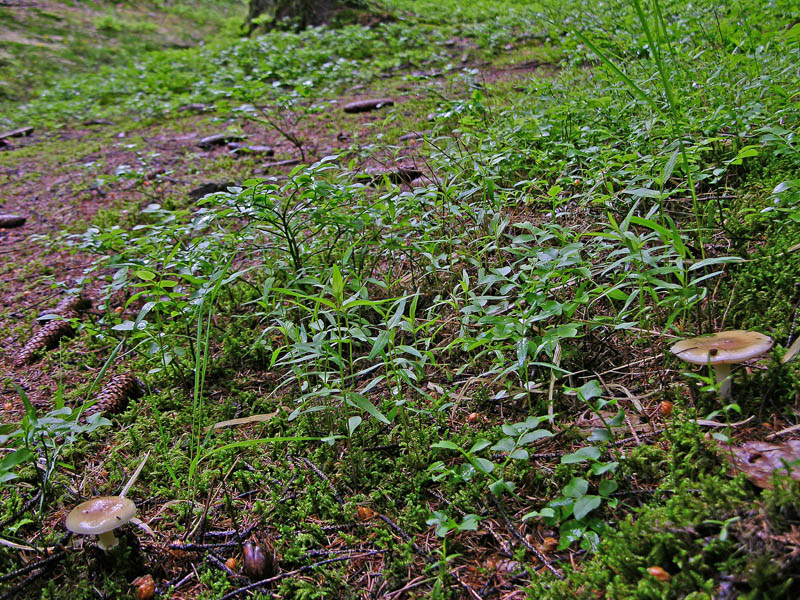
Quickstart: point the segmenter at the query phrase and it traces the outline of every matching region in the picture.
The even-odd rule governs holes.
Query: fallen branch
[[[29,573],[31,571],[37,571],[18,584],[11,588],[4,594],[0,596],[0,600],[8,600],[18,597],[18,593],[33,581],[45,573],[46,571],[45,567],[66,557],[66,550],[60,550],[52,555],[38,562],[26,566],[13,572],[0,577],[0,582],[22,575]]]

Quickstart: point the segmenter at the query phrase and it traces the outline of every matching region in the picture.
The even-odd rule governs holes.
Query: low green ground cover
[[[85,2],[63,1],[41,2],[34,5],[10,2],[0,7],[0,98],[0,113],[3,121],[13,119],[19,105],[38,96],[68,75],[86,74],[108,65],[122,66],[150,52],[168,48],[188,48],[213,37],[234,38],[240,33],[242,16],[246,9],[245,3],[237,0],[216,1],[198,0],[183,2],[164,2],[155,0],[144,2]]]
[[[320,561],[342,547],[360,552],[380,586],[347,560],[317,566],[303,576],[279,580],[271,592],[285,598],[381,596],[415,581],[408,597],[495,597],[514,591],[535,598],[710,598],[733,592],[747,598],[793,598],[797,595],[796,483],[783,481],[767,492],[730,473],[720,443],[758,439],[797,420],[797,362],[780,360],[797,334],[800,201],[797,98],[798,14],[793,2],[742,4],[614,2],[591,11],[568,3],[546,7],[519,2],[395,2],[394,20],[373,26],[273,33],[247,40],[221,40],[196,49],[150,52],[129,66],[60,82],[19,110],[19,121],[55,124],[77,116],[161,115],[187,102],[210,102],[217,117],[242,126],[254,119],[286,138],[298,133],[287,113],[315,122],[324,105],[355,84],[383,92],[402,79],[419,97],[392,108],[370,138],[326,156],[314,152],[284,176],[245,178],[194,203],[179,195],[100,215],[89,228],[63,235],[61,242],[92,257],[83,283],[101,286],[96,313],[76,338],[45,359],[59,363],[73,350],[92,348],[83,361],[95,374],[122,357],[145,382],[145,393],[111,421],[81,425],[76,413],[96,383],[90,376],[43,420],[30,405],[23,423],[3,428],[8,455],[2,515],[8,540],[54,546],[64,535],[51,510],[77,503],[75,470],[100,448],[108,447],[101,487],[109,493],[121,486],[144,452],[152,455],[136,486],[157,541],[129,536],[116,556],[70,552],[58,568],[58,581],[93,574],[96,588],[112,595],[159,561],[167,541],[198,531],[253,525],[272,539],[284,573]],[[686,367],[667,351],[674,338],[743,327],[773,335],[777,347],[752,373],[736,371],[733,401],[722,403],[707,372]],[[424,128],[427,134],[414,150],[428,177],[418,187],[365,179],[359,167],[365,159],[407,156],[399,134]],[[243,585],[210,561],[197,562],[202,597],[219,598]],[[519,80],[495,77],[516,54],[552,65]],[[0,567],[9,574],[19,568],[17,550],[2,548]],[[261,414],[245,428],[213,424]],[[435,87],[420,70],[443,71],[445,83]],[[38,489],[40,504],[15,514]],[[124,175],[144,186],[145,168]],[[44,596],[65,594],[53,579]],[[88,589],[70,589],[70,597],[92,597]],[[171,595],[165,574],[159,592]],[[730,426],[754,417],[747,429]]]

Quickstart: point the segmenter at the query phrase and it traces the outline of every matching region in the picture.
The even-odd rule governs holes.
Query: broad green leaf
[[[514,493],[515,485],[513,482],[506,481],[502,479],[493,482],[489,485],[489,489],[491,493],[498,497],[502,496],[504,492]]]
[[[565,496],[572,498],[578,498],[585,495],[588,489],[588,481],[582,478],[574,477],[570,481],[563,489],[562,491]]]
[[[615,471],[619,463],[612,461],[607,463],[595,463],[591,465],[591,470],[594,475],[601,475],[606,473]]]
[[[612,436],[606,429],[602,428],[594,428],[587,440],[593,442],[606,442],[612,440]]]
[[[679,155],[680,149],[678,146],[673,152],[666,163],[661,173],[661,182],[663,186],[672,175],[675,166]]]
[[[598,491],[601,496],[607,496],[614,492],[619,487],[616,481],[612,479],[608,479],[610,480],[605,480],[600,483]]]
[[[724,256],[722,257],[714,257],[701,260],[693,264],[689,269],[691,271],[697,270],[711,265],[737,263],[746,262],[746,260],[742,258],[733,256]]]
[[[462,531],[475,531],[477,530],[480,519],[477,515],[473,514],[466,514],[461,523],[458,525],[458,529]]]
[[[399,325],[402,320],[404,313],[407,299],[403,296],[398,302],[394,313],[387,323],[387,328],[390,330],[394,328]]]
[[[461,452],[461,447],[448,440],[444,440],[442,441],[433,443],[431,447],[436,448],[447,449]]]
[[[589,460],[597,460],[601,453],[599,449],[595,447],[590,446],[588,447],[584,447],[573,453],[563,456],[561,460],[561,464],[573,464],[583,462]]]
[[[630,217],[631,223],[650,228],[660,234],[663,240],[669,240],[672,236],[670,231],[657,223],[649,219],[647,219],[634,215]]]
[[[366,397],[356,393],[348,393],[347,398],[348,402],[360,408],[381,422],[388,425],[390,422]]]
[[[555,511],[551,508],[546,507],[541,509],[540,511],[533,511],[523,516],[522,519],[524,521],[537,517],[545,519],[550,519],[556,516]]]
[[[516,446],[514,439],[509,437],[505,437],[495,444],[491,449],[496,452],[511,452]]]
[[[111,330],[122,331],[130,331],[134,330],[135,324],[132,320],[125,320],[120,324],[113,326]]]
[[[29,449],[24,447],[16,450],[4,458],[0,464],[0,472],[9,471],[20,464],[34,458],[35,456]]]
[[[353,433],[362,422],[362,418],[359,416],[353,416],[348,419],[348,436],[352,436]]]
[[[150,281],[155,279],[156,275],[150,271],[145,270],[141,269],[134,272],[135,276],[145,281]]]
[[[343,302],[344,284],[343,278],[338,265],[334,265],[332,269],[331,286],[334,298],[338,306],[342,306]]]
[[[551,431],[540,429],[536,429],[538,430],[531,431],[524,434],[520,437],[517,443],[520,446],[524,446],[532,443],[541,439],[554,436]]]
[[[481,438],[475,442],[468,452],[469,454],[473,454],[479,452],[484,449],[490,446],[491,442],[485,439]]]
[[[413,356],[418,359],[422,359],[423,355],[415,348],[411,346],[407,345],[398,345],[397,348],[402,351]]]
[[[155,307],[156,303],[152,301],[149,301],[144,304],[137,315],[135,321],[137,325],[142,322],[145,316]]]
[[[621,427],[624,423],[625,414],[623,410],[619,409],[617,413],[612,419],[607,422],[610,427]]]
[[[517,364],[517,368],[521,368],[523,365],[527,356],[529,343],[527,339],[523,337],[515,344],[516,352]]]
[[[594,379],[581,386],[577,391],[580,400],[585,402],[602,394],[602,389],[599,382]]]
[[[589,552],[596,552],[600,542],[600,537],[596,532],[592,531],[585,531],[580,545],[581,549],[586,550]]]
[[[367,359],[371,361],[381,353],[389,341],[391,335],[391,331],[387,329],[382,331],[375,340],[369,355]]]
[[[486,474],[493,472],[495,465],[490,461],[488,459],[475,457],[470,457],[470,461],[476,469]]]
[[[272,288],[272,291],[297,298],[308,300],[317,303],[321,304],[335,310],[336,306],[335,303],[325,298],[303,294],[294,290],[285,288]]]
[[[577,520],[581,520],[591,511],[599,507],[602,502],[601,497],[594,495],[586,495],[576,500],[573,509],[573,515]]]
[[[623,194],[624,193],[637,197],[660,198],[661,194],[658,190],[654,190],[646,188],[631,188],[623,190]]]
[[[581,539],[586,528],[583,524],[576,520],[571,519],[563,523],[560,528],[560,537],[558,549],[563,550],[570,546],[572,543]]]
[[[772,195],[777,195],[795,187],[800,187],[800,179],[793,180],[784,181],[778,184],[772,191]],[[795,27],[795,29],[800,29],[800,27]]]
[[[755,145],[744,145],[739,151],[736,156],[726,164],[733,165],[741,165],[744,159],[754,157],[759,155],[759,147]]]

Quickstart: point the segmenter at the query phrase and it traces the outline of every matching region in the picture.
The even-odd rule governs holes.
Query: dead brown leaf
[[[773,444],[756,441],[746,443],[740,446],[722,445],[727,452],[726,457],[734,469],[743,472],[758,488],[773,489],[773,473],[788,475],[794,479],[800,481],[800,468],[797,463],[800,459],[800,439],[794,439],[781,444]]]

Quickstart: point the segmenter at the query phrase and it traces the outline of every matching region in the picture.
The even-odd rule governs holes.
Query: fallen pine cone
[[[87,414],[93,414],[98,412],[107,413],[118,413],[125,409],[130,398],[137,398],[142,395],[142,390],[136,377],[131,372],[126,372],[112,377],[101,390],[96,398],[96,402],[92,407],[87,410]]]
[[[21,366],[30,363],[38,352],[45,349],[49,350],[57,347],[62,337],[74,335],[74,330],[69,319],[77,318],[79,313],[72,311],[63,313],[63,318],[50,320],[35,333],[16,356],[13,363],[17,366]]]
[[[92,302],[90,299],[80,295],[68,295],[60,300],[59,302],[53,310],[54,313],[59,314],[63,314],[71,312],[82,312],[92,307]]]
[[[20,215],[12,214],[0,214],[0,228],[15,228],[24,225],[26,221],[26,217]]]
[[[61,299],[55,307],[51,309],[44,309],[40,311],[38,317],[40,318],[46,315],[63,315],[75,312],[80,313],[92,307],[92,302],[90,299],[80,295],[67,295]]]
[[[351,102],[343,106],[343,111],[346,113],[358,113],[376,110],[386,106],[394,106],[394,100],[390,98],[377,98],[375,99],[371,99]]]

